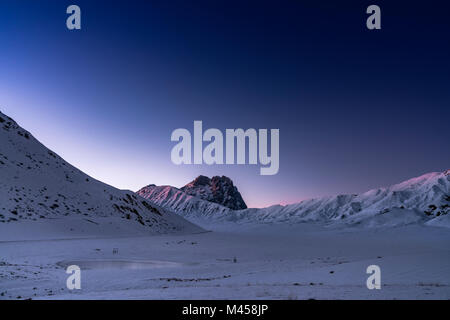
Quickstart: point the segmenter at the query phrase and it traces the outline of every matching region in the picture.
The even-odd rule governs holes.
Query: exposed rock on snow
[[[119,190],[94,179],[71,165],[39,142],[27,131],[22,128],[12,119],[0,112],[0,223],[14,223],[18,221],[39,221],[47,219],[63,218],[67,216],[81,218],[96,224],[95,218],[113,218],[110,222],[121,218],[125,224],[127,220],[133,221],[139,225],[147,228],[149,233],[170,233],[183,231],[188,232],[200,231],[201,229],[168,210],[151,203],[132,192]],[[109,219],[99,219],[105,223]]]

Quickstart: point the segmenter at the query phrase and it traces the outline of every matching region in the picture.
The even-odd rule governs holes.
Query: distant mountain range
[[[223,221],[245,223],[285,223],[290,224],[308,222],[369,226],[395,226],[409,224],[421,224],[450,227],[450,171],[429,173],[389,187],[374,189],[361,194],[331,196],[307,200],[286,206],[278,205],[260,209],[248,208],[232,180],[224,176],[211,178],[200,176],[180,189],[170,186],[149,185],[136,192],[119,190],[94,179],[71,165],[39,142],[27,131],[22,128],[12,119],[0,112],[0,224],[8,224],[23,221],[71,221],[76,220],[91,225],[95,224],[100,232],[107,226],[112,233],[124,226],[136,226],[151,233],[199,232],[204,230],[191,222],[206,221],[217,223]],[[67,231],[82,227],[76,224],[67,226]]]
[[[168,210],[150,202],[130,191],[119,190],[94,179],[71,165],[39,142],[27,131],[20,127],[14,120],[0,112],[0,223],[12,223],[23,221],[53,221],[57,219],[76,218],[89,224],[103,224],[112,224],[113,220],[107,218],[114,218],[114,224],[121,220],[120,225],[135,225],[140,229],[145,228],[150,233],[196,232],[203,230]],[[71,231],[80,224],[67,227]]]
[[[284,206],[278,205],[260,209],[253,208],[249,209],[235,210],[210,200],[200,192],[191,192],[193,182],[180,189],[170,186],[160,186],[150,185],[141,189],[137,193],[151,202],[174,211],[184,217],[193,221],[200,219],[223,221],[281,223],[294,223],[312,221],[357,225],[379,226],[386,225],[400,225],[414,223],[423,223],[429,225],[450,226],[450,207],[450,171],[429,173],[389,187],[374,189],[361,194],[345,195],[340,195],[307,200],[294,204]],[[194,181],[200,180],[207,182],[208,178],[201,176]]]

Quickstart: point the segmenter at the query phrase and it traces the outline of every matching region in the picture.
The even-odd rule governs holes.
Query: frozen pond
[[[148,269],[161,268],[174,267],[181,266],[181,263],[172,262],[168,261],[150,260],[128,260],[122,259],[120,260],[71,260],[61,261],[57,263],[57,265],[66,269],[69,265],[74,265],[78,266],[81,270],[100,269],[132,269],[136,270],[141,269]]]

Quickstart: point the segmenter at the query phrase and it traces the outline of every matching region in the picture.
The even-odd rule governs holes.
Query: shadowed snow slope
[[[160,186],[150,185],[143,188],[136,193],[145,198],[150,202],[172,210],[181,215],[187,218],[222,218],[230,216],[234,211],[222,205],[204,200],[186,193],[177,188],[170,186]]]
[[[197,197],[191,196],[174,187],[150,185],[139,190],[138,194],[149,200],[149,202],[168,208],[191,220],[204,219],[213,219],[244,222],[281,222],[292,223],[310,221],[369,226],[395,226],[414,223],[424,223],[428,225],[448,227],[450,219],[449,211],[450,197],[450,170],[444,172],[429,173],[386,188],[374,189],[362,194],[342,195],[306,200],[299,203],[284,206],[278,205],[260,209],[231,210],[223,206],[205,201]]]
[[[15,224],[25,225],[29,229],[33,221],[40,221],[39,225],[46,221],[57,228],[63,228],[76,234],[84,234],[80,228],[91,229],[90,236],[108,229],[110,234],[126,229],[128,234],[136,232],[150,234],[185,232],[197,232],[203,230],[166,209],[150,203],[132,192],[119,190],[94,179],[69,164],[34,138],[30,133],[18,126],[16,122],[0,112],[0,224],[2,229],[13,229],[20,233],[20,229]],[[64,220],[68,223],[56,223],[55,219]]]

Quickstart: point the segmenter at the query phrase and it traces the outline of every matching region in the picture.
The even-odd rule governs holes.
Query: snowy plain
[[[19,236],[0,241],[0,299],[7,299],[365,299],[450,299],[449,271],[450,267],[450,234],[446,228],[412,225],[386,229],[331,228],[315,224],[305,223],[290,226],[284,225],[223,225],[217,230],[195,234],[146,236],[142,234],[132,235],[125,231],[113,236],[109,234],[95,238],[91,236],[64,238],[57,234],[53,236],[45,229],[47,240],[36,230],[24,237]],[[67,290],[65,267],[71,264],[79,265],[81,269],[81,290]],[[366,268],[373,264],[381,266],[381,290],[369,290],[366,286]],[[20,223],[13,225],[22,230]]]

